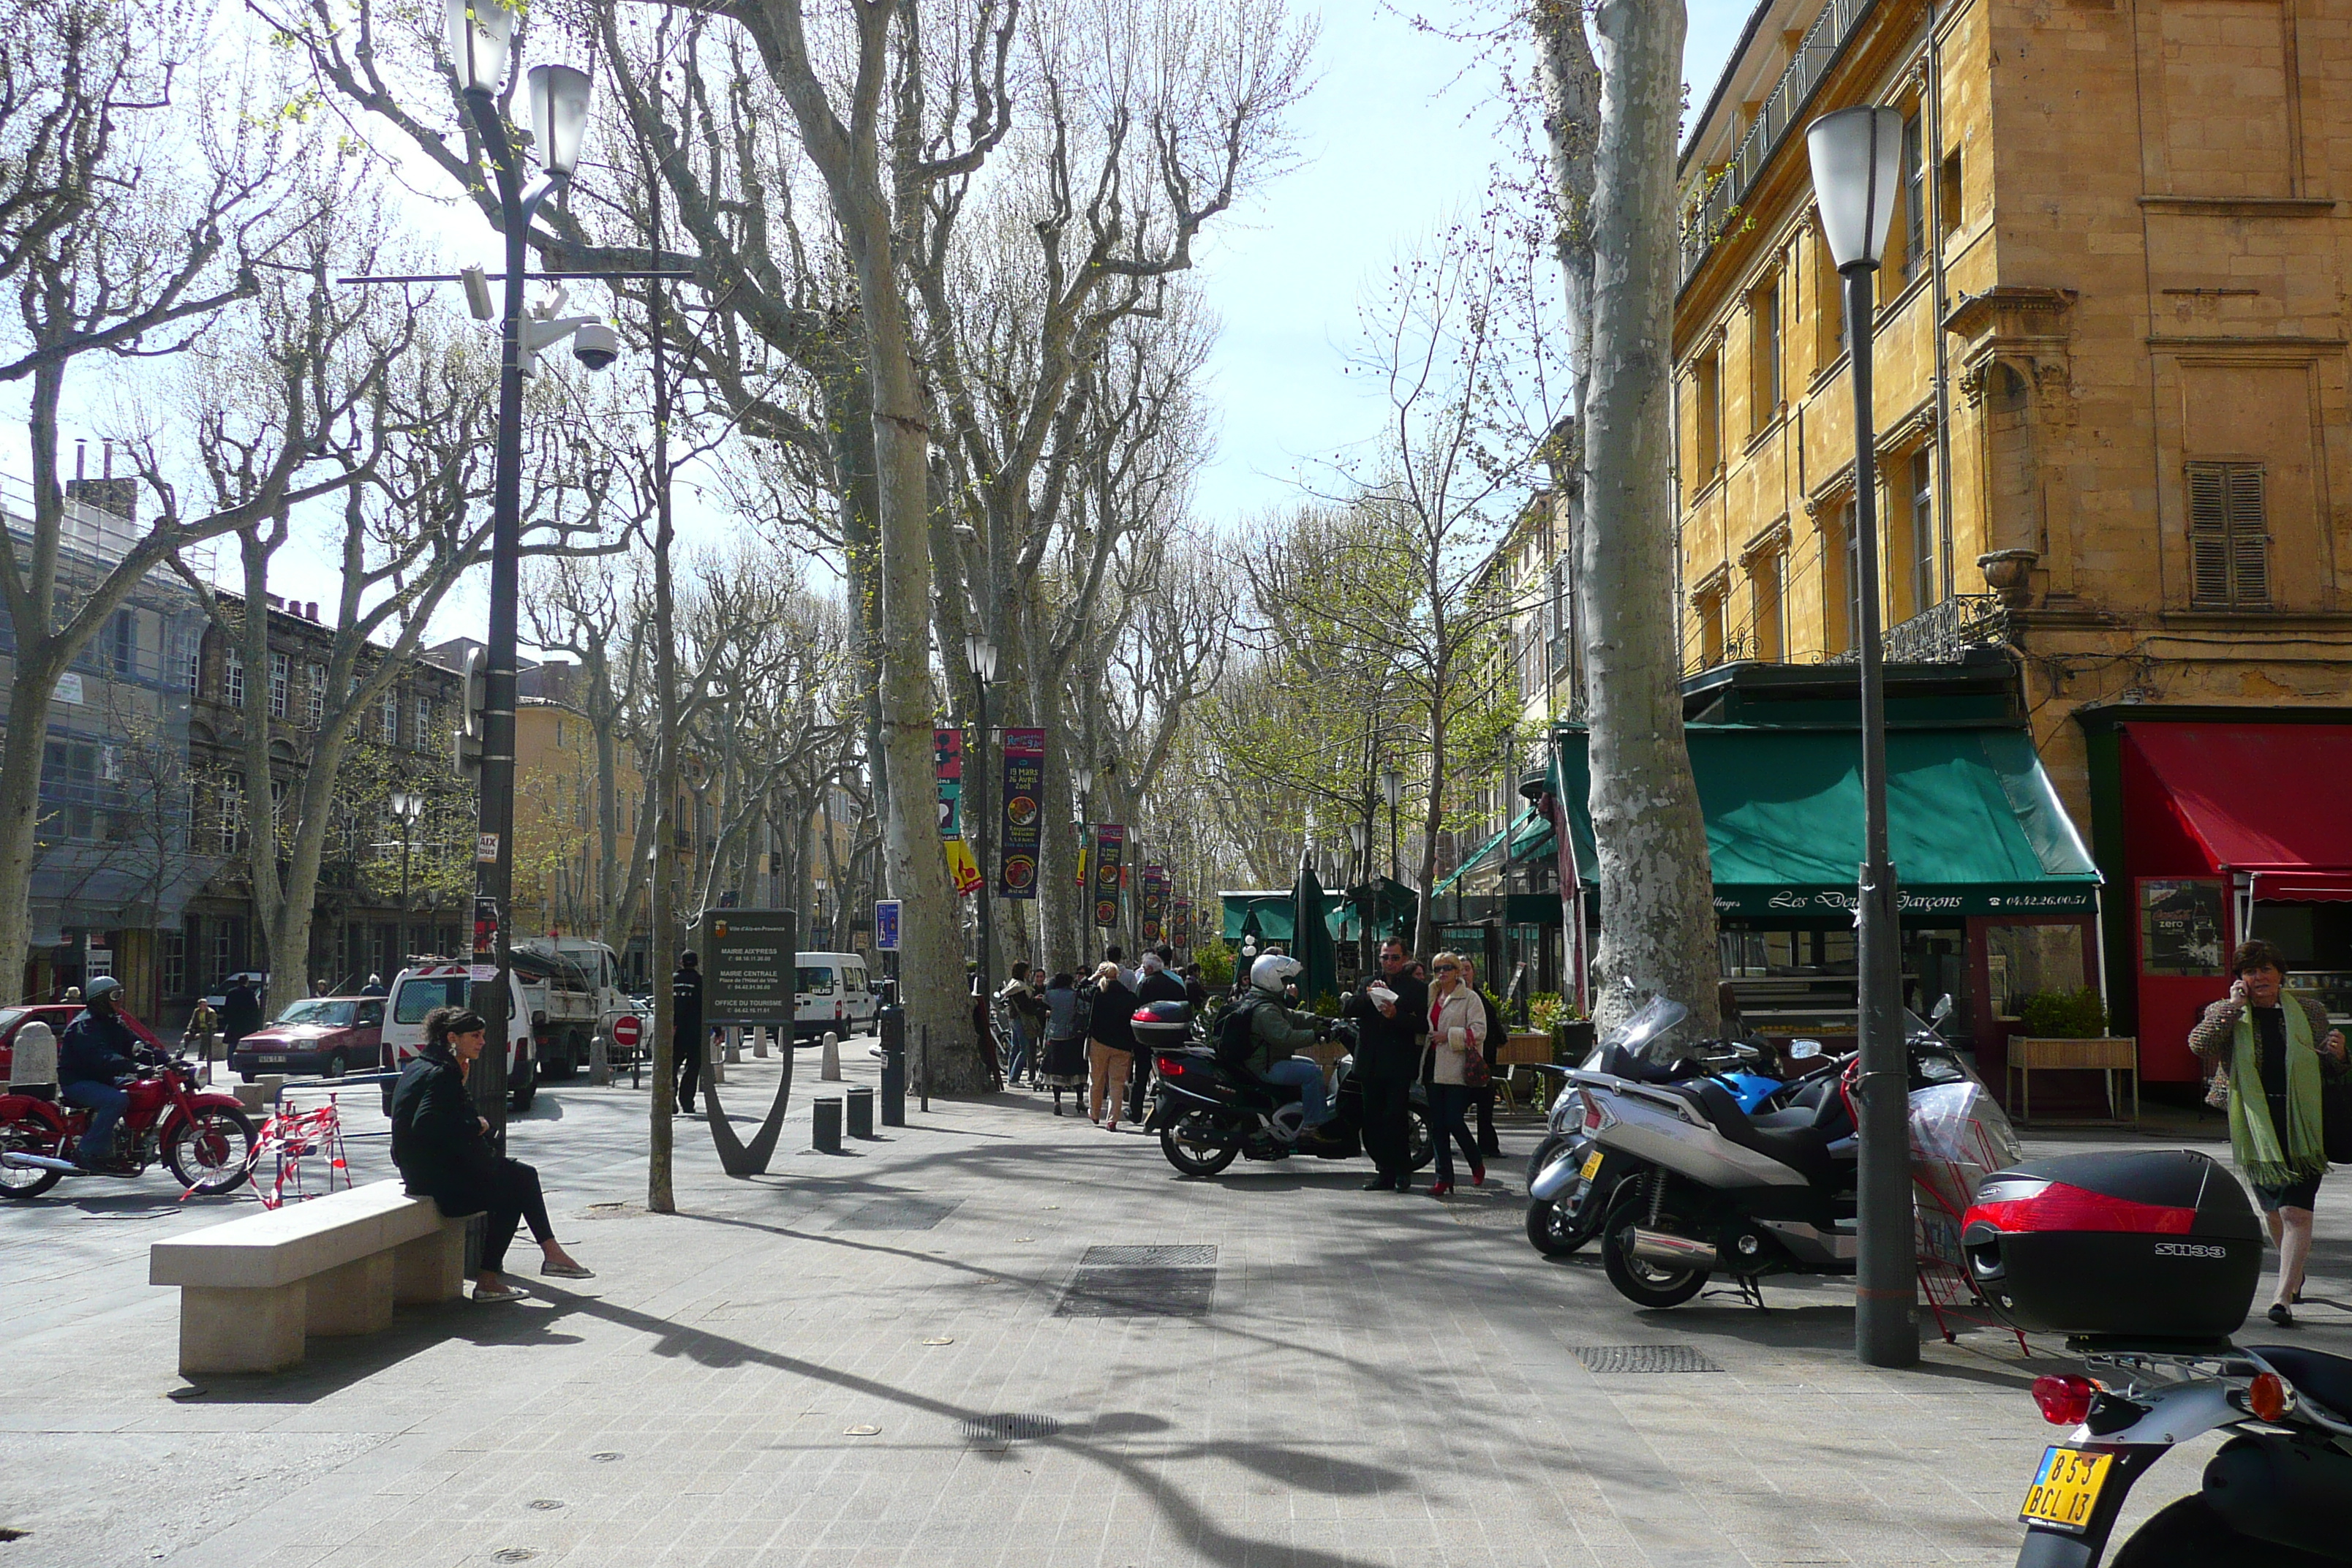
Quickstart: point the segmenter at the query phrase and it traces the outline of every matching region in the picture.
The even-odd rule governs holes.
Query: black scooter
[[[1159,1050],[1153,1104],[1144,1130],[1159,1134],[1163,1153],[1174,1169],[1190,1177],[1209,1177],[1222,1173],[1238,1158],[1277,1162],[1297,1153],[1325,1159],[1354,1158],[1362,1154],[1362,1088],[1355,1074],[1352,1055],[1341,1058],[1337,1067],[1333,1114],[1318,1139],[1301,1140],[1302,1096],[1298,1086],[1273,1083],[1219,1061],[1211,1047]],[[1434,1158],[1424,1089],[1414,1084],[1408,1115],[1409,1170],[1419,1171]],[[1343,1021],[1331,1025],[1331,1036],[1353,1047],[1354,1025]]]

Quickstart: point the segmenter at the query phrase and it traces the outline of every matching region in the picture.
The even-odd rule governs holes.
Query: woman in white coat
[[[1475,1095],[1466,1081],[1468,1058],[1482,1055],[1487,1026],[1482,999],[1465,981],[1465,970],[1458,952],[1440,952],[1433,960],[1429,1046],[1424,1074],[1430,1105],[1430,1127],[1435,1148],[1437,1175],[1430,1194],[1443,1197],[1454,1188],[1452,1144],[1457,1141],[1470,1166],[1472,1185],[1484,1185],[1486,1170],[1465,1117]]]

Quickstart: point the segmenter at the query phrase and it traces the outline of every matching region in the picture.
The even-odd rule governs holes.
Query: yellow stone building
[[[2222,802],[2222,816],[2267,816],[2277,866],[2214,826],[2159,853],[2152,823],[2196,794],[2184,759],[2227,754],[2230,775],[2302,773],[2315,797],[2342,791],[2327,765],[2347,734],[2352,643],[2352,426],[2347,426],[2347,245],[2352,237],[2352,0],[1763,0],[1695,122],[1683,154],[1686,230],[1675,323],[1681,584],[1687,667],[1831,662],[1851,652],[1857,589],[1881,595],[1891,659],[2012,663],[2017,703],[2058,792],[2105,871],[2104,963],[2121,1024],[2133,1022],[2133,978],[2165,974],[2144,882],[2159,875],[2214,880],[2227,936],[2293,931],[2299,965],[2352,971],[2352,928],[2323,897],[2286,897],[2293,871],[2352,871],[2323,826],[2250,801]],[[1901,197],[1876,289],[1874,412],[1882,581],[1858,584],[1852,523],[1856,473],[1839,284],[1816,226],[1803,131],[1822,112],[1866,102],[1902,110]]]

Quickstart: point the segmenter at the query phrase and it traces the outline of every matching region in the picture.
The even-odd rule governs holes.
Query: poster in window
[[[2224,973],[2225,910],[2223,884],[2220,879],[2143,879],[2138,881],[2142,970],[2147,975],[2219,977]]]

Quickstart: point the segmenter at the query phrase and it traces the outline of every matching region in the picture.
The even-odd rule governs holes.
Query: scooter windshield
[[[1636,1055],[1654,1060],[1664,1059],[1664,1047],[1672,1042],[1676,1028],[1690,1016],[1686,1005],[1662,995],[1654,997],[1614,1034],[1601,1043],[1604,1046],[1618,1046]]]

